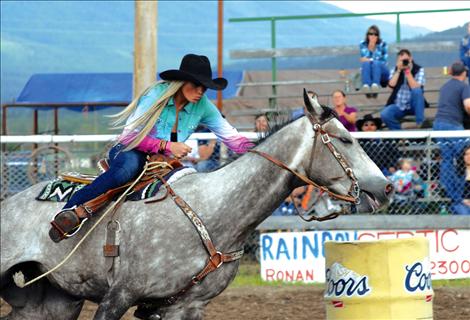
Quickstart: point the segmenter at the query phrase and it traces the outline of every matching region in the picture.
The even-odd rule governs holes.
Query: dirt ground
[[[205,310],[205,319],[214,319],[220,317],[225,320],[243,319],[248,320],[254,319],[258,320],[281,320],[294,319],[298,320],[309,319],[325,319],[325,312],[322,299],[323,289],[315,286],[290,286],[274,287],[270,286],[256,287],[249,287],[229,288],[211,302]],[[470,287],[460,287],[456,288],[435,288],[434,311],[434,320],[465,320],[470,319]],[[78,320],[91,320],[96,309],[96,304],[87,302]],[[0,314],[5,315],[10,309],[2,301]],[[132,309],[121,319],[126,320],[133,320]]]

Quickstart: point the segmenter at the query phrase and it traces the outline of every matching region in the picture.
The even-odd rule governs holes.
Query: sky
[[[470,8],[470,1],[322,1],[328,3],[355,13],[384,12],[393,11],[437,10],[444,9],[457,9]],[[410,14],[400,15],[400,22],[410,25],[424,27],[434,31],[441,31],[455,27],[461,26],[470,20],[470,11],[465,11],[461,12],[434,13],[422,14]],[[389,15],[387,16],[374,16],[373,19],[379,19],[391,22],[396,22],[396,15]]]

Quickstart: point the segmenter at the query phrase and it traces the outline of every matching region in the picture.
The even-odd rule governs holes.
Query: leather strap
[[[213,243],[208,231],[203,222],[196,213],[182,198],[178,196],[164,178],[160,176],[159,179],[160,179],[175,203],[193,224],[197,231],[209,255],[209,258],[205,267],[196,275],[192,279],[186,286],[173,296],[163,299],[163,303],[168,305],[174,303],[192,287],[198,284],[210,273],[221,267],[225,263],[234,261],[239,259],[243,256],[244,250],[242,249],[228,253],[222,253],[216,249]]]
[[[289,167],[284,163],[274,158],[268,154],[260,151],[254,150],[249,150],[248,152],[254,153],[259,155],[270,161],[280,167],[290,172],[307,184],[311,185],[317,188],[335,198],[349,202],[355,203],[356,200],[351,196],[338,194],[330,190],[326,187],[318,184],[311,180],[307,177],[298,173]]]

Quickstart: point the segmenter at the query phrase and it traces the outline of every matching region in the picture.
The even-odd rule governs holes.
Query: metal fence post
[[[277,63],[275,51],[276,47],[276,21],[273,17],[271,20],[271,47],[273,50],[273,55],[271,59],[272,71],[272,82],[276,82],[277,80]],[[269,99],[269,105],[271,109],[276,108],[277,108],[277,99],[276,97],[277,93],[277,89],[275,84],[273,84],[272,87],[272,93],[273,97]]]
[[[432,180],[432,175],[431,171],[432,163],[432,155],[431,146],[432,140],[430,134],[426,139],[426,157],[428,165],[427,166],[427,175],[428,189],[430,185],[430,183]]]
[[[396,41],[398,44],[401,40],[401,36],[400,21],[400,13],[397,13],[396,26]]]

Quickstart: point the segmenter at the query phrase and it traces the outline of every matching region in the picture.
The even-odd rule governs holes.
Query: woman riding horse
[[[160,73],[161,81],[155,83],[148,88],[124,110],[116,115],[115,125],[125,122],[124,130],[118,139],[118,143],[109,150],[109,169],[98,177],[90,184],[75,193],[60,212],[54,218],[49,234],[53,242],[58,242],[67,237],[78,228],[86,217],[77,214],[77,209],[85,203],[112,189],[119,187],[136,178],[143,169],[148,154],[160,153],[166,156],[181,158],[191,152],[191,148],[184,143],[199,124],[205,125],[232,150],[237,153],[244,153],[254,145],[249,140],[241,135],[224,119],[219,111],[204,93],[207,89],[222,90],[227,87],[227,80],[223,78],[212,79],[212,73],[210,63],[207,57],[193,54],[189,54],[183,57],[179,70],[168,70]]]

